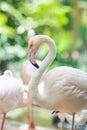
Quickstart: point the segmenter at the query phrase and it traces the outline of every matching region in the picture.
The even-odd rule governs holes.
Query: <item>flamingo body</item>
[[[71,67],[67,67],[63,66],[64,67],[57,67],[53,69],[46,74],[44,79],[43,80],[45,88],[44,90],[44,94],[47,95],[47,99],[46,104],[48,104],[44,107],[47,107],[49,109],[53,109],[64,112],[71,113],[77,112],[83,110],[81,109],[87,108],[87,104],[86,106],[87,100],[87,73],[81,71],[77,69]],[[52,100],[49,100],[50,99]]]
[[[25,87],[21,84],[22,83],[17,80],[19,79],[14,78],[16,77],[5,75],[5,74],[1,76],[0,77],[0,113],[2,113],[7,112],[19,107],[25,106],[31,104],[31,99],[28,94],[28,90],[27,88],[23,88]],[[24,97],[24,93],[26,89],[27,95],[25,96],[27,96],[25,100]]]
[[[15,108],[16,108],[19,103],[20,101],[21,103],[22,95],[24,90],[21,86],[17,80],[18,79],[16,79],[12,77],[8,77],[4,75],[2,76],[0,76],[0,111],[3,112],[7,112]]]
[[[36,69],[32,66],[30,62],[27,61],[22,64],[20,74],[22,81],[24,85],[28,85],[29,82],[32,76]]]

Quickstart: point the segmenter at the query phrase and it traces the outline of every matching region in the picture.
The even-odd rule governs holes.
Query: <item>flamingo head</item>
[[[36,54],[39,48],[40,44],[40,38],[39,40],[38,35],[35,36],[32,37],[32,39],[31,37],[28,43],[29,55],[29,59],[32,64],[37,68],[39,68],[39,67],[36,61]]]
[[[32,29],[28,31],[28,39],[29,39],[34,36],[35,36],[35,31]]]
[[[13,73],[9,70],[6,70],[4,73],[4,75],[8,76],[13,77]]]

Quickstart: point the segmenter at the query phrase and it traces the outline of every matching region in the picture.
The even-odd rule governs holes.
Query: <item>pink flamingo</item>
[[[32,66],[30,62],[28,61],[26,61],[22,64],[20,72],[20,76],[22,80],[22,81],[25,86],[26,87],[30,81],[32,76],[36,70],[36,68]],[[27,114],[29,125],[29,129],[33,129],[34,130],[35,128],[34,116],[33,113],[34,113],[33,110],[33,105],[31,108],[31,117],[30,115],[30,111],[28,106],[28,116]],[[29,30],[28,35],[28,40],[35,35],[35,31],[33,30]],[[30,121],[30,119],[31,119],[31,120]]]
[[[84,109],[87,109],[87,73],[75,68],[65,66],[59,67],[57,67],[44,74],[42,81],[43,83],[44,90],[42,94],[39,93],[38,89],[38,85],[41,78],[44,72],[48,66],[52,63],[56,56],[56,46],[54,40],[49,37],[50,36],[42,35],[36,35],[31,38],[28,43],[29,53],[29,58],[31,62],[34,66],[38,68],[29,83],[29,91],[34,101],[35,101],[41,106],[47,109],[52,110],[68,113],[73,115],[72,126],[72,130],[74,130],[74,125],[75,113],[76,113]],[[35,57],[37,50],[38,52],[39,46],[43,43],[49,44],[48,45],[50,50],[48,54],[42,62],[39,68],[38,64],[36,62],[36,57]]]
[[[6,113],[14,109],[27,106],[30,105],[31,105],[32,101],[31,96],[30,98],[29,93],[27,89],[25,88],[24,87],[18,79],[14,77],[13,76],[12,72],[8,70],[7,69],[1,77],[0,75],[0,114],[3,114],[3,117],[1,125],[1,130],[3,130],[4,124],[6,117]],[[25,93],[27,94],[25,99],[24,95]]]

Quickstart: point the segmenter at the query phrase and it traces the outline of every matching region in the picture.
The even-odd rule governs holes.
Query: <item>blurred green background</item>
[[[48,35],[53,38],[55,42],[57,47],[57,51],[56,58],[52,65],[48,68],[50,69],[56,67],[54,66],[59,66],[66,65],[75,67],[87,71],[87,0],[0,0],[0,74],[4,74],[3,73],[5,69],[9,69],[13,71],[14,75],[19,77],[20,75],[20,68],[23,62],[27,60],[28,58],[28,50],[27,46],[28,40],[27,33],[29,29],[34,29],[37,35],[38,34],[43,34]],[[48,124],[42,121],[42,123],[40,122],[43,117],[43,115],[50,121],[50,117],[45,115],[49,112],[46,112],[46,114],[43,114],[43,110],[42,113],[42,117],[40,114],[39,119],[40,119],[37,124],[39,125],[43,125]],[[43,59],[46,55],[48,50],[44,45],[43,47],[41,56],[38,58]]]

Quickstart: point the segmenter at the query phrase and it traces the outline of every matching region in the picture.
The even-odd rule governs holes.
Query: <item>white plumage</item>
[[[2,121],[1,130],[3,130],[3,127],[6,116],[6,113],[14,109],[21,107],[27,106],[32,103],[30,102],[32,101],[29,95],[28,89],[23,86],[19,80],[14,77],[13,76],[12,72],[8,70],[6,71],[5,71],[4,75],[0,76],[0,114],[3,114],[4,116]],[[24,96],[25,92],[26,94],[26,99]]]
[[[55,58],[56,54],[56,47],[54,42],[50,37],[43,35],[38,35],[33,37],[32,37],[29,42],[29,55],[31,63],[38,68],[38,69],[35,74],[31,80],[29,84],[29,91],[33,99],[41,106],[47,109],[63,112],[64,112],[75,115],[74,114],[84,109],[87,109],[87,73],[84,72],[78,69],[77,69],[70,67],[65,66],[59,67],[57,67],[48,72],[44,75],[42,80],[43,82],[44,87],[44,91],[42,95],[38,92],[38,88],[39,82],[44,72],[48,66],[52,63]],[[35,55],[39,47],[42,43],[47,43],[50,49],[50,50],[48,54],[42,62],[40,66],[40,68],[37,64]],[[71,125],[73,126],[73,124]],[[73,129],[73,127],[71,128]]]

